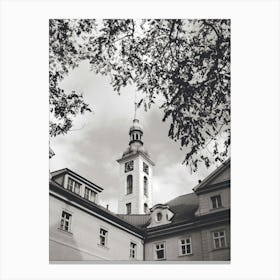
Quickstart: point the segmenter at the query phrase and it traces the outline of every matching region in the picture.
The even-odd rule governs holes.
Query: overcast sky
[[[133,120],[134,110],[135,90],[131,85],[122,91],[121,96],[114,92],[107,77],[97,75],[90,71],[88,62],[84,62],[63,80],[62,85],[66,92],[74,90],[83,93],[84,98],[91,107],[94,113],[87,113],[75,119],[73,129],[68,134],[51,139],[51,146],[56,155],[50,160],[50,171],[67,167],[105,189],[100,195],[100,202],[104,207],[108,203],[110,211],[117,211],[118,193],[121,188],[120,183],[119,165],[116,161],[128,146],[129,140],[128,132]],[[162,122],[162,111],[158,108],[160,100],[147,112],[140,108],[137,112],[137,117],[144,128],[143,142],[156,165],[153,170],[153,204],[166,202],[179,195],[192,192],[192,188],[196,186],[199,179],[203,179],[216,168],[214,167],[207,169],[202,164],[196,173],[191,174],[189,168],[182,164],[184,157],[184,152],[179,149],[179,145],[168,137],[169,124]],[[138,101],[141,97],[138,92],[136,96]]]

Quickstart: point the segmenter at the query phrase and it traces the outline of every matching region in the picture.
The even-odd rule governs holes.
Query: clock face
[[[127,172],[132,171],[134,166],[134,162],[132,161],[128,161],[130,162],[126,162],[125,165],[125,172]]]
[[[145,172],[148,176],[149,174],[149,167],[144,161],[143,164],[143,172]]]

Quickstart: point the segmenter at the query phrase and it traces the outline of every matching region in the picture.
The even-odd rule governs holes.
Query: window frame
[[[148,184],[149,184],[147,176],[144,176],[143,179],[143,186],[144,196],[148,197]]]
[[[215,250],[222,249],[229,247],[227,245],[226,235],[226,231],[225,229],[222,229],[218,230],[212,231],[213,249]],[[216,243],[215,240],[218,240],[219,246],[220,247],[216,247]],[[224,238],[224,246],[222,246],[222,244],[221,239]],[[222,231],[224,235],[222,237],[220,234]],[[215,233],[218,233],[218,236],[216,237],[215,238]]]
[[[71,212],[64,209],[62,209],[60,221],[59,228],[61,231],[71,233],[72,221],[72,214]],[[63,215],[64,213],[70,216],[66,219]],[[66,222],[68,223],[67,228],[66,230]]]
[[[222,197],[221,194],[217,194],[210,197],[211,206],[211,209],[219,209],[223,207],[222,201]],[[214,207],[214,203],[215,201],[215,206],[217,207]],[[220,201],[220,205],[219,203]]]
[[[143,172],[149,176],[149,165],[147,164],[143,161]]]
[[[83,197],[88,200],[95,203],[96,201],[96,199],[97,193],[90,188],[86,186],[84,188],[84,195]],[[93,194],[93,201],[91,198]],[[87,192],[88,190],[88,194]]]
[[[192,244],[192,240],[191,236],[186,236],[184,237],[183,237],[178,240],[179,250],[179,256],[185,256],[192,255],[193,253]],[[189,254],[187,251],[187,247],[189,245],[190,250]],[[183,247],[185,247],[185,253],[183,253]],[[181,242],[184,241],[184,244]],[[189,242],[186,241],[189,240]]]
[[[99,227],[99,241],[98,245],[101,247],[106,248],[108,247],[108,233],[109,233],[108,229],[107,229],[103,227]],[[102,238],[104,238],[104,245],[102,244],[101,239]],[[101,231],[104,231],[105,233],[106,234],[102,234]]]
[[[126,180],[126,195],[129,195],[133,193],[133,176],[134,175],[131,174],[127,175]],[[131,177],[131,181],[130,182],[131,182],[129,186],[129,177],[130,179]]]
[[[148,214],[149,212],[149,208],[147,203],[145,202],[143,205],[144,209],[144,213]]]
[[[66,189],[78,195],[81,195],[82,183],[81,183],[69,176],[68,176],[67,180],[67,184]],[[79,192],[76,192],[76,187],[78,186],[79,188]],[[71,181],[71,185],[70,183]]]
[[[162,221],[163,217],[163,213],[160,211],[159,211],[155,213],[155,219],[157,223],[160,223]],[[158,218],[159,216],[160,214],[160,219]]]
[[[126,203],[126,214],[129,215],[131,214],[132,210],[132,203],[130,202],[128,203]],[[130,207],[129,210],[131,211],[128,211],[128,206]]]
[[[130,241],[129,252],[129,258],[133,260],[136,260],[137,258],[137,243],[132,241]],[[135,247],[134,247],[130,245],[135,245]],[[134,255],[134,256],[131,255],[135,254]]]
[[[154,243],[154,259],[158,261],[162,260],[166,260],[166,241],[159,241],[161,242]],[[157,252],[161,250],[163,250],[163,258],[158,258]],[[159,245],[163,245],[163,248],[157,248],[157,246],[161,246]]]

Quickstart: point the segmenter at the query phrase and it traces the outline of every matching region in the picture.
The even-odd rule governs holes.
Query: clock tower
[[[129,146],[123,154],[121,158],[116,161],[120,164],[121,182],[121,187],[119,195],[118,208],[118,214],[144,214],[149,212],[149,210],[152,206],[152,167],[155,165],[151,159],[146,149],[144,148],[142,139],[143,135],[143,129],[135,115],[132,126],[130,128],[129,133],[130,139]]]

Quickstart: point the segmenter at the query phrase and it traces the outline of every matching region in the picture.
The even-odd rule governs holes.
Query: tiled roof
[[[166,203],[169,207],[170,210],[175,214],[173,218],[172,219],[172,223],[177,223],[183,221],[191,220],[194,218],[194,214],[198,207],[198,199],[196,194],[194,193],[190,193],[188,194],[182,195],[175,198]]]
[[[125,214],[117,214],[117,216],[121,218],[127,222],[135,226],[140,228],[144,228],[149,224],[150,220],[150,214],[129,214],[131,215]]]

